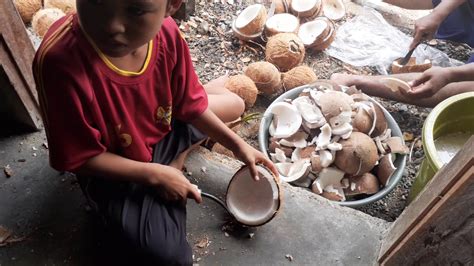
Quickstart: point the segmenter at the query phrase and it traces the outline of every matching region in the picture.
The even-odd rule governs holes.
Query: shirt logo
[[[131,135],[126,133],[122,133],[121,130],[122,125],[120,124],[115,127],[116,134],[119,136],[120,145],[125,148],[131,145],[132,143],[132,139]]]
[[[171,123],[172,114],[172,110],[171,106],[164,107],[159,106],[157,109],[156,114],[156,123],[161,123],[165,125],[170,125]]]

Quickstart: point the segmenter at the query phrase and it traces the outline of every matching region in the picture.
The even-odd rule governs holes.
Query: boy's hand
[[[189,180],[183,175],[181,171],[173,167],[159,164],[150,163],[152,168],[149,178],[151,184],[158,189],[165,200],[172,201],[186,202],[187,198],[194,199],[197,203],[201,203],[202,199],[200,193],[196,185],[191,184]]]
[[[261,163],[273,172],[277,176],[279,175],[278,171],[272,162],[266,158],[263,154],[252,147],[248,144],[242,141],[242,143],[237,151],[234,152],[237,158],[243,162],[249,167],[251,174],[257,182],[259,179],[256,164]]]
[[[432,67],[424,72],[419,78],[411,82],[410,83],[412,89],[406,93],[410,95],[415,95],[424,97],[428,97],[433,95],[437,93],[441,89],[450,83],[450,73],[449,69],[438,67]]]

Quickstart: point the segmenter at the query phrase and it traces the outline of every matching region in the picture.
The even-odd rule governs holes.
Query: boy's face
[[[77,0],[77,11],[81,27],[90,37],[101,51],[108,56],[113,57],[122,57],[131,53],[151,40],[157,34],[161,27],[164,18],[174,13],[179,7],[182,0]]]

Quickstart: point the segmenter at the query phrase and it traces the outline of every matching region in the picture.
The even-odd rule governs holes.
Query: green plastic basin
[[[423,149],[425,155],[410,192],[409,199],[410,203],[416,197],[437,172],[444,164],[435,145],[435,141],[441,137],[453,134],[474,134],[474,92],[468,92],[457,95],[451,97],[438,104],[431,112],[428,116],[423,126],[422,135]]]

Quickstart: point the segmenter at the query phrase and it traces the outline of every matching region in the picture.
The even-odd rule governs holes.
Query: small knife
[[[409,60],[411,57],[414,51],[420,43],[420,42],[416,44],[413,48],[409,50],[407,54],[400,60],[399,61],[398,63],[403,66],[404,65],[406,65],[409,61]]]

